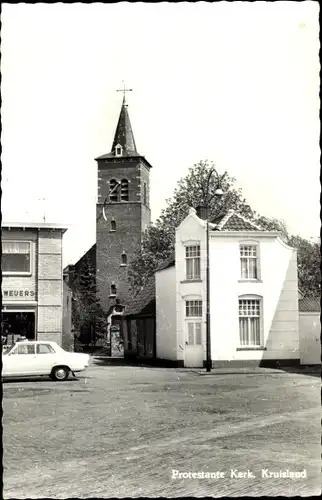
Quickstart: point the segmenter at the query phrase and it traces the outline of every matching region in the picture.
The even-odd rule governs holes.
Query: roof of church
[[[125,97],[123,100],[122,105],[117,125],[111,150],[109,153],[102,155],[94,159],[99,160],[115,158],[124,158],[128,157],[133,158],[140,158],[146,163],[149,168],[152,168],[152,165],[145,159],[146,158],[137,152],[136,146],[133,132],[129,116],[128,110],[128,106],[125,101]],[[121,145],[122,149],[122,155],[116,155],[116,147]]]
[[[116,147],[121,145],[122,149],[122,157],[127,156],[134,156],[139,157],[141,156],[137,151],[134,137],[130,120],[126,102],[124,97],[117,125],[111,150],[111,152],[107,154],[100,156],[99,159],[107,158],[116,156]]]
[[[255,223],[246,218],[231,208],[226,214],[222,216],[218,219],[211,221],[216,225],[215,230],[224,231],[265,231],[267,230],[262,228]]]

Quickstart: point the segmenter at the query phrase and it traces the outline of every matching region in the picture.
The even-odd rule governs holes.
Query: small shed
[[[299,300],[299,331],[300,337],[299,341],[300,345],[300,359],[301,365],[320,365],[321,363],[321,299],[317,297],[307,297],[302,296]]]
[[[124,323],[123,327],[124,335],[124,357],[128,358],[147,359],[151,360],[156,358],[156,323],[155,290],[155,279],[154,274],[146,283],[144,287],[135,295],[130,303],[126,308],[124,314]]]

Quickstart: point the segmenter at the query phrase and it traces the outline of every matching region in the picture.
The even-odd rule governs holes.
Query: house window
[[[250,280],[254,280],[258,279],[258,258],[257,245],[246,245],[242,244],[240,247],[241,276],[241,279]]]
[[[112,219],[110,225],[110,231],[116,231],[116,223],[114,219]]]
[[[258,299],[239,299],[239,322],[240,344],[242,346],[261,346],[261,301]]]
[[[121,261],[122,265],[127,265],[127,255],[123,252],[121,256]]]
[[[202,301],[200,300],[187,300],[186,303],[186,317],[201,317],[202,315]]]
[[[144,205],[147,205],[147,188],[146,183],[144,183],[143,188],[143,201]]]
[[[128,201],[129,199],[129,193],[128,180],[124,179],[121,182],[121,201]]]
[[[202,344],[201,333],[201,322],[189,322],[188,325],[188,345],[200,345]]]
[[[117,202],[118,200],[118,190],[119,192],[118,185],[119,183],[114,179],[112,179],[109,184],[110,188],[110,201],[113,202]]]
[[[112,296],[116,296],[116,285],[113,283],[111,286],[110,291],[110,295]]]
[[[31,246],[30,242],[20,241],[2,241],[2,270],[3,274],[31,274]]]
[[[186,246],[186,278],[187,280],[196,279],[200,279],[200,245],[194,245],[192,246]]]

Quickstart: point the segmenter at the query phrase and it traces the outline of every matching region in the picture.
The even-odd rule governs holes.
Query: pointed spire
[[[123,92],[123,100],[118,122],[113,142],[112,147],[111,153],[116,156],[129,156],[133,154],[138,155],[136,148],[134,137],[128,113],[125,95],[126,91],[132,91],[132,89],[126,89],[123,81],[123,89],[117,90]]]

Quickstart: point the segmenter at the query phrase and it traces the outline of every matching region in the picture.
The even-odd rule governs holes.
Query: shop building
[[[60,225],[44,223],[2,223],[2,316],[1,320],[3,343],[12,344],[22,334],[31,340],[50,340],[62,345],[63,293],[62,238],[67,228]]]

